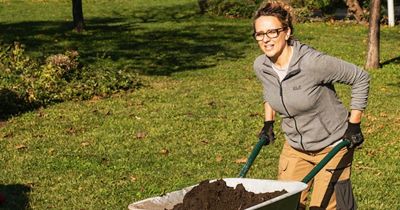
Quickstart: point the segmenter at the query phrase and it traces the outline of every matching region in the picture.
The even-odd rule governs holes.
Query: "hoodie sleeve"
[[[370,78],[368,73],[364,70],[360,68],[355,65],[340,59],[321,53],[313,53],[312,57],[309,61],[312,66],[310,66],[313,70],[316,77],[318,83],[325,84],[341,83],[351,85],[351,97],[350,108],[356,110],[362,110],[366,109],[369,90],[369,84]]]
[[[254,62],[253,67],[253,71],[254,69],[255,74],[259,80],[262,84],[263,90],[263,101],[264,103],[267,102],[266,95],[267,89],[263,80],[264,80],[263,76],[262,75],[262,66],[265,59],[265,56],[263,55],[259,55]]]

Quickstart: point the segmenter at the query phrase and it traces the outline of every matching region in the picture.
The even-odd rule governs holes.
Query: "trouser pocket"
[[[351,182],[348,178],[347,180],[338,181],[335,185],[334,189],[336,197],[337,206],[337,210],[356,210],[357,208],[357,206],[354,198],[352,189]]]
[[[279,160],[278,171],[278,179],[284,179],[288,178],[284,174],[288,167],[289,161],[287,158],[281,156]]]

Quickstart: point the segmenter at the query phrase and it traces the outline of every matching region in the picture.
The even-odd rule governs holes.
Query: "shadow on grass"
[[[0,204],[0,209],[9,210],[26,210],[31,209],[29,205],[29,197],[28,195],[32,188],[26,185],[18,184],[4,185],[0,184],[0,196],[3,201]]]
[[[384,66],[388,64],[393,64],[391,63],[396,64],[400,64],[400,56],[393,58],[388,60],[381,63],[382,66]]]
[[[400,64],[400,56],[393,58],[388,60],[381,63],[381,67],[382,67],[389,64]],[[389,82],[387,85],[392,87],[395,88],[400,88],[400,82]],[[398,97],[398,94],[395,96]],[[400,78],[399,75],[398,78]]]
[[[81,60],[84,65],[112,65],[116,68],[127,68],[146,75],[169,75],[176,72],[191,70],[199,70],[216,65],[219,60],[235,60],[242,57],[244,49],[237,46],[244,46],[232,43],[251,43],[249,33],[252,26],[241,27],[236,24],[226,24],[208,17],[204,17],[196,13],[197,9],[197,4],[191,3],[186,5],[179,5],[172,7],[157,7],[133,12],[132,16],[90,18],[86,20],[86,31],[80,34],[73,31],[70,23],[61,21],[32,21],[13,23],[0,23],[0,40],[7,43],[18,41],[26,45],[26,50],[38,56],[60,53],[71,49],[78,50],[81,56]]]
[[[0,22],[0,42],[11,44],[12,42],[17,41],[25,45],[25,51],[36,57],[48,56],[52,54],[62,53],[68,50],[77,50],[80,54],[80,62],[85,66],[91,66],[95,69],[107,66],[115,70],[124,69],[146,75],[163,75],[167,76],[177,72],[199,70],[214,66],[221,60],[236,60],[243,57],[245,49],[252,41],[250,36],[251,24],[242,26],[229,20],[217,20],[211,17],[202,16],[197,13],[198,8],[195,3],[170,7],[157,7],[134,11],[123,16],[90,18],[86,20],[86,27],[83,33],[73,32],[71,23],[66,21],[31,21],[11,23]],[[32,110],[30,104],[22,104],[16,95],[12,97],[12,92],[3,89],[0,94],[0,101],[9,102],[2,107],[4,113],[0,118],[6,119],[13,115]]]
[[[16,115],[20,113],[34,110],[35,109],[39,107],[32,104],[28,103],[16,93],[8,89],[0,89],[0,121],[4,121],[11,117],[11,116]]]

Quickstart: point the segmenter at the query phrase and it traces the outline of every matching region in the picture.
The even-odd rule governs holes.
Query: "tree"
[[[379,68],[380,66],[379,62],[380,52],[380,18],[381,0],[371,0],[370,5],[370,15],[371,13],[369,24],[369,36],[367,58],[365,67],[366,69],[370,69]]]
[[[348,7],[348,12],[351,14],[353,14],[357,22],[361,22],[364,21],[364,14],[363,10],[358,1],[359,0],[346,0],[346,4]]]
[[[82,4],[82,0],[72,0],[72,5],[73,21],[73,25],[74,29],[78,32],[81,32],[84,28],[84,22],[83,13]]]
[[[206,12],[207,8],[207,0],[198,0],[198,4],[200,9],[200,13],[203,14]]]

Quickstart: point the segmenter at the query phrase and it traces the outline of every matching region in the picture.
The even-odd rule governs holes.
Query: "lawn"
[[[206,179],[237,177],[243,164],[240,160],[247,157],[257,141],[257,134],[262,125],[262,102],[261,87],[252,70],[252,62],[260,52],[251,37],[251,20],[204,16],[198,15],[196,2],[187,0],[148,1],[142,0],[84,0],[84,14],[88,29],[80,35],[70,29],[71,15],[70,1],[65,0],[33,1],[0,1],[0,42],[7,43],[18,41],[24,44],[28,53],[36,57],[63,52],[67,49],[76,49],[80,52],[83,65],[105,65],[117,68],[126,67],[138,72],[144,84],[142,88],[114,95],[107,98],[96,97],[91,100],[64,102],[13,117],[0,124],[0,190],[8,200],[0,209],[126,209],[130,203],[192,185]],[[372,77],[369,102],[362,125],[366,141],[362,149],[356,152],[353,168],[352,180],[359,209],[400,209],[400,108],[400,27],[381,27],[381,69],[368,71]],[[309,23],[294,25],[297,38],[319,50],[362,66],[366,56],[368,26],[336,22],[332,23]],[[284,140],[280,129],[276,125],[277,143],[264,147],[248,174],[248,178],[276,179],[278,157]],[[336,89],[346,105],[349,101],[349,88],[339,85]]]

